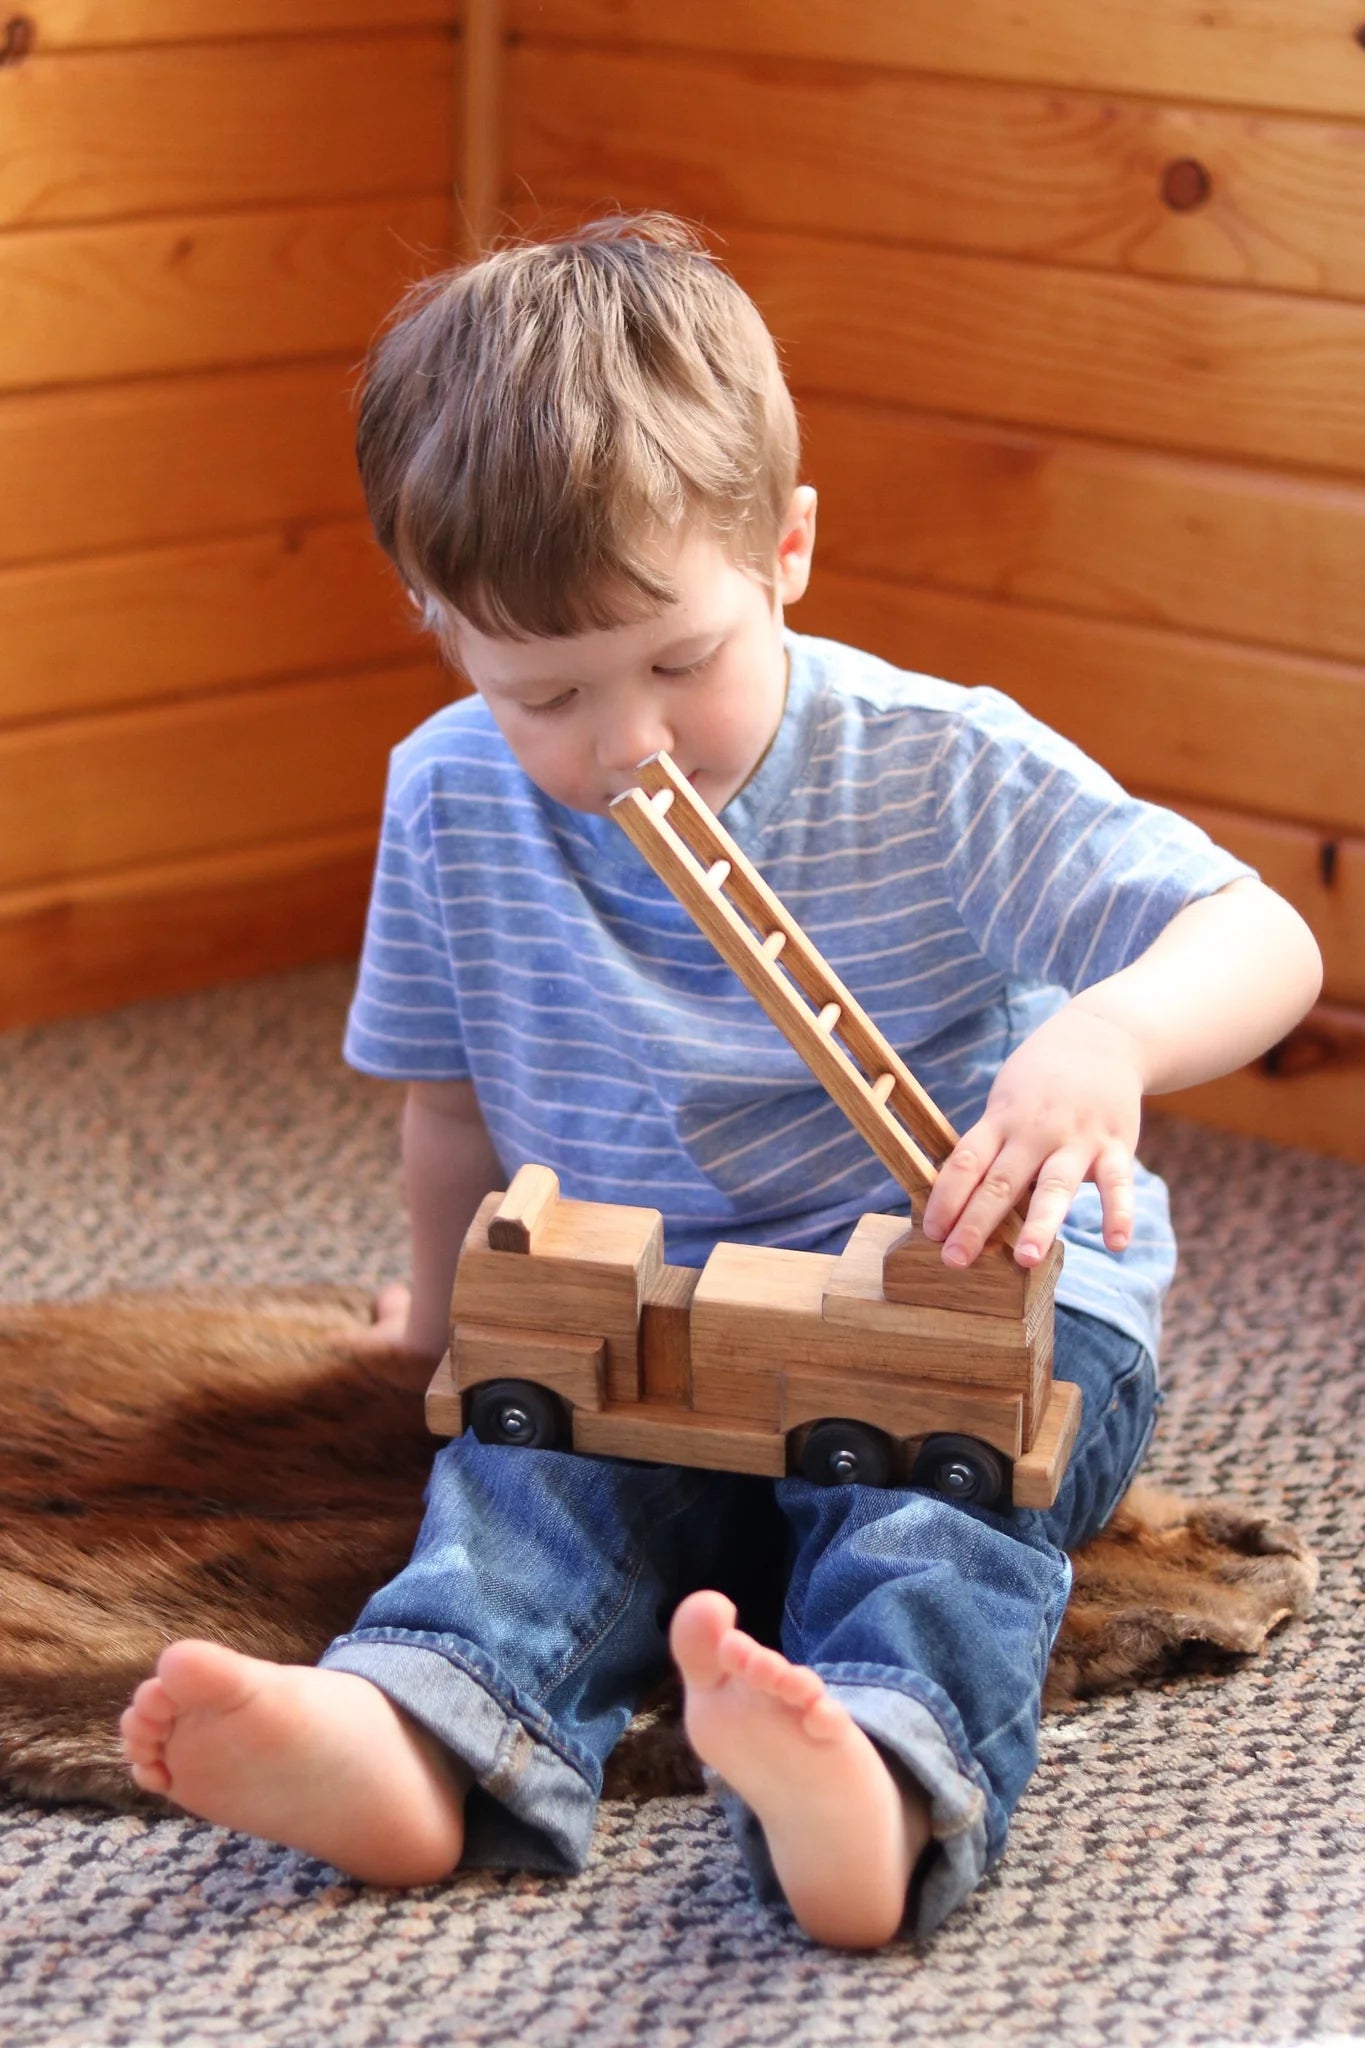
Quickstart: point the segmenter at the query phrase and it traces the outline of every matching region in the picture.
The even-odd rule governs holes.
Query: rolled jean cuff
[[[543,1715],[532,1704],[501,1693],[495,1682],[437,1639],[422,1640],[396,1632],[366,1631],[337,1638],[320,1659],[320,1666],[364,1677],[468,1767],[474,1780],[466,1807],[462,1868],[519,1869],[567,1876],[583,1869],[588,1856],[600,1788],[600,1770],[593,1759],[571,1760]]]
[[[987,1793],[962,1763],[931,1709],[909,1694],[877,1682],[840,1679],[826,1673],[827,1690],[880,1749],[894,1757],[929,1797],[934,1850],[911,1885],[902,1932],[923,1938],[934,1931],[977,1886],[991,1862]],[[721,1779],[711,1780],[761,1901],[770,1907],[785,1901],[761,1826],[750,1808]]]

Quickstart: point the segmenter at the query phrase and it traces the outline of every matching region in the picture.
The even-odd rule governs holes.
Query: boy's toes
[[[701,1591],[690,1595],[681,1603],[674,1616],[669,1632],[670,1650],[689,1685],[708,1687],[720,1683],[727,1674],[727,1666],[721,1656],[721,1645],[732,1638],[737,1612],[734,1603],[717,1591]]]
[[[802,1727],[807,1736],[816,1741],[832,1741],[841,1737],[846,1733],[850,1724],[850,1718],[845,1708],[824,1691],[823,1682],[819,1682],[819,1693],[807,1706],[802,1717]]]
[[[164,1735],[174,1723],[177,1710],[173,1700],[159,1677],[154,1676],[139,1683],[123,1716],[124,1725],[133,1720],[142,1726],[157,1729]]]
[[[130,1763],[129,1774],[138,1788],[152,1793],[165,1794],[170,1790],[171,1775],[164,1763],[150,1761]]]
[[[133,1708],[128,1708],[122,1716],[119,1725],[122,1755],[127,1764],[145,1764],[159,1759],[164,1751],[165,1736],[153,1726],[141,1720]]]

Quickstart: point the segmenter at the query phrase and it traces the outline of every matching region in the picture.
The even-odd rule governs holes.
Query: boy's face
[[[805,591],[814,537],[815,493],[806,486],[796,491],[777,551],[771,590],[732,562],[715,540],[693,536],[661,549],[678,596],[674,603],[637,621],[566,637],[515,640],[484,634],[456,613],[446,615],[446,638],[460,667],[487,704],[520,767],[547,795],[576,810],[604,815],[612,799],[636,783],[636,767],[647,756],[665,749],[711,808],[718,812],[748,781],[776,734],[786,695],[786,656],[782,641],[782,608]]]

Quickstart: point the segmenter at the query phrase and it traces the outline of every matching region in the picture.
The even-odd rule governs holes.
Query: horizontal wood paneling
[[[363,351],[407,281],[447,262],[454,243],[461,55],[454,0],[398,0],[390,10],[321,0],[34,0],[0,67],[0,645],[0,1022],[6,1025],[201,984],[353,948],[361,932],[388,749],[454,689],[414,631],[394,580],[368,534],[354,465],[352,392]]]
[[[449,677],[425,662],[57,723],[0,733],[0,891],[37,887],[65,877],[242,848],[277,837],[300,837],[378,819],[388,751],[395,742],[453,694]]]
[[[1365,1008],[1365,838],[1349,835],[1335,836],[1274,820],[1257,818],[1218,807],[1182,801],[1177,808],[1209,833],[1210,837],[1256,868],[1267,885],[1285,897],[1309,923],[1321,948],[1324,966],[1323,998],[1330,1004]]]
[[[803,401],[804,474],[820,488],[820,566],[881,575],[1355,660],[1365,652],[1365,486],[1279,475],[1038,432],[1022,432],[816,396]]]
[[[741,282],[754,294],[785,350],[795,387],[1193,451],[1352,472],[1365,470],[1365,307],[1253,291],[1043,269],[1033,264],[746,231],[727,236],[726,254]]]
[[[404,284],[438,265],[452,244],[453,208],[449,198],[437,196],[350,202],[231,216],[194,216],[152,223],[37,230],[0,239],[0,390],[155,374],[363,349]]]
[[[300,670],[339,668],[414,656],[419,648],[412,612],[365,522],[278,529],[185,546],[0,571],[0,643],[7,651],[0,673],[0,723],[72,715],[155,698],[202,693]]]
[[[644,46],[717,50],[771,57],[835,59],[937,72],[1343,115],[1365,115],[1365,53],[1354,39],[1360,13],[1340,0],[1241,0],[1219,6],[1197,0],[1035,0],[1027,8],[994,0],[918,0],[906,5],[853,5],[844,0],[695,0],[667,9],[653,0],[507,0],[509,26],[521,37],[551,36]]]
[[[809,66],[529,42],[513,50],[508,65],[509,158],[518,187],[534,200],[549,192],[585,217],[608,206],[666,206],[721,230],[737,225],[870,237],[1148,274],[1365,297],[1365,127],[1236,113],[1187,103],[1174,105],[837,65]],[[1211,180],[1208,199],[1193,209],[1174,211],[1161,196],[1170,165],[1193,157]]]
[[[1365,1011],[1325,1006],[1313,1012],[1282,1046],[1250,1066],[1196,1089],[1153,1099],[1156,1112],[1187,1116],[1283,1144],[1304,1147],[1365,1163]]]
[[[372,196],[424,189],[439,163],[453,163],[457,53],[448,32],[391,35],[379,66],[370,38],[354,35],[319,41],[272,40],[86,53],[0,67],[0,226],[42,225],[139,215]]]
[[[345,954],[359,948],[375,854],[376,829],[368,826],[297,841],[272,842],[218,856],[68,879],[61,887],[0,896],[0,1030],[141,999],[170,996],[216,982]]]
[[[810,594],[792,615],[793,626],[863,645],[899,664],[967,684],[988,683],[1002,689],[1086,750],[1128,786],[1358,832],[1365,828],[1365,671],[1174,634],[824,571],[815,575]]]
[[[247,527],[360,513],[362,500],[353,451],[355,359],[351,355],[319,362],[0,397],[0,561],[9,564],[187,539]]]
[[[225,40],[251,36],[321,35],[346,30],[366,31],[372,35],[407,26],[458,23],[464,18],[466,0],[389,0],[380,13],[372,0],[31,0],[25,12],[33,25],[36,51],[99,46],[130,46],[148,42],[186,42],[201,39]]]

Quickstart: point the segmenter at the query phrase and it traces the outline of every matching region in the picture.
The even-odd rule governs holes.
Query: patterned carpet
[[[135,1820],[94,1810],[0,1806],[0,2041],[28,2044],[304,2044],[517,2043],[717,2048],[930,2042],[1060,2048],[1365,2042],[1365,1657],[1362,1298],[1365,1293],[1365,1172],[1336,1163],[1154,1120],[1143,1149],[1173,1181],[1185,1256],[1167,1327],[1167,1406],[1149,1470],[1187,1492],[1244,1496],[1293,1520],[1320,1552],[1325,1575],[1316,1610],[1242,1670],[1093,1704],[1044,1728],[1042,1763],[999,1871],[930,1946],[864,1958],[825,1954],[753,1905],[725,1831],[703,1798],[604,1808],[593,1862],[577,1880],[478,1876],[410,1896],[359,1889],[319,1864],[181,1819]],[[345,1072],[336,1052],[350,975],[328,967],[0,1039],[1,1295],[35,1299],[173,1279],[378,1281],[402,1269],[394,1093]]]

